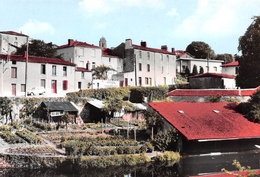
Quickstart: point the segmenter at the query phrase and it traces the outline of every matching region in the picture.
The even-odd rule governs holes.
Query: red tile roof
[[[107,48],[103,48],[102,53],[103,56],[112,57],[117,57],[118,59],[118,56],[114,55],[113,54],[111,49]]]
[[[233,139],[260,138],[260,124],[251,122],[244,118],[242,114],[237,113],[232,107],[234,107],[234,103],[220,102],[215,103],[195,102],[152,102],[148,104],[163,117],[172,125],[177,129],[189,140],[208,140],[229,139]]]
[[[239,175],[247,177],[249,175],[248,172],[244,171],[239,171],[233,172],[233,171],[231,172],[235,174],[217,173],[219,174],[211,174],[200,176],[202,175],[198,176],[189,176],[192,177],[237,177],[235,176]],[[260,170],[255,170],[258,175],[260,175]]]
[[[223,64],[222,67],[234,67],[239,66],[239,65],[238,61],[233,61],[235,62],[226,63],[228,64]]]
[[[136,49],[148,51],[159,53],[170,54],[171,55],[175,55],[175,52],[173,53],[174,52],[170,52],[166,50],[153,48],[141,46],[139,45],[132,44],[132,46]]]
[[[89,43],[79,41],[75,41],[71,39],[69,39],[68,42],[68,44],[62,45],[57,48],[59,49],[73,47],[82,47],[97,48],[101,48],[92,44],[87,44]]]
[[[85,69],[87,68],[81,67],[77,67],[76,70],[79,71],[90,72],[90,70]]]
[[[1,31],[0,33],[12,35],[22,36],[27,37],[27,35],[13,31]]]
[[[199,74],[194,76],[190,76],[190,78],[194,78],[205,77],[218,77],[225,78],[229,78],[233,79],[237,77],[236,76],[227,74],[219,73],[214,73],[206,72],[208,73]]]
[[[34,56],[28,56],[28,62],[31,63],[44,63],[57,64],[62,65],[75,66],[75,64],[64,60],[63,59],[55,58],[50,58]],[[12,61],[15,61],[26,62],[26,57],[21,55],[12,55],[0,54],[0,58],[4,59],[8,59]]]
[[[167,96],[214,96],[218,95],[223,96],[250,96],[254,94],[260,87],[258,87],[254,89],[177,89],[172,91],[167,94]]]

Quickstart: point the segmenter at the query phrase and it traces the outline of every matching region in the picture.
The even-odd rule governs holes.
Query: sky
[[[105,37],[107,42],[107,47],[116,47],[127,39],[132,39],[133,44],[139,45],[141,41],[146,41],[148,47],[159,48],[163,45],[167,45],[169,51],[172,47],[176,50],[186,50],[186,48],[192,41],[201,41],[207,43],[216,54],[239,54],[237,49],[239,37],[243,35],[253,20],[252,17],[260,15],[260,0],[1,0],[0,13],[0,31],[12,31],[21,32],[34,39],[38,39],[58,45],[63,45],[67,43],[69,38],[91,44],[98,45],[100,37]]]

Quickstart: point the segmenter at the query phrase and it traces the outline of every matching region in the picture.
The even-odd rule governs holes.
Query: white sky
[[[0,16],[1,26],[0,31],[12,31],[21,32],[33,38],[60,45],[66,44],[68,39],[72,39],[98,45],[98,41],[102,36],[106,38],[108,47],[115,47],[127,39],[132,39],[134,44],[140,44],[141,41],[146,41],[149,47],[159,48],[163,45],[167,45],[169,49],[174,48],[177,50],[185,50],[187,46],[193,41],[202,41],[209,44],[216,54],[220,54],[227,53],[234,54],[238,53],[237,49],[239,37],[244,34],[247,28],[252,22],[252,16],[260,16],[260,0],[5,0],[1,2],[0,11]]]

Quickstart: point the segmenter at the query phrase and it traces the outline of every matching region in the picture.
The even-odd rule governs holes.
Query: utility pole
[[[26,49],[26,57],[25,72],[25,97],[27,97],[27,82],[28,68],[28,59],[29,51],[28,53],[29,45],[29,36],[27,36]]]

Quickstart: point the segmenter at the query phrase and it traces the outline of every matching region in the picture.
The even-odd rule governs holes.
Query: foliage
[[[107,79],[107,72],[110,71],[114,71],[116,70],[108,66],[106,66],[103,64],[104,65],[97,66],[91,70],[92,72],[92,76],[96,78],[97,79],[105,79],[103,80]]]
[[[238,107],[241,111],[241,112],[245,114],[247,118],[253,121],[260,122],[260,90],[257,91],[257,92],[250,96],[252,97],[248,100],[248,104],[244,103],[242,105],[240,104],[239,103],[240,107]],[[243,109],[241,109],[242,106]]]
[[[222,97],[222,96],[218,94],[214,96],[211,96],[209,100],[211,102],[220,102]]]
[[[9,119],[12,121],[10,122],[14,121],[12,119],[12,113],[11,115],[12,109],[12,104],[13,104],[11,99],[10,99],[6,97],[0,97],[0,113],[1,115],[6,117],[6,123],[8,119],[9,116]]]
[[[160,115],[157,115],[159,114],[151,110],[148,110],[144,112],[144,119],[145,117],[146,124],[149,130],[150,128],[150,131],[153,127],[154,133],[155,135],[161,128],[162,130],[162,127],[163,123],[161,117],[160,119]]]
[[[30,40],[28,48],[29,46],[28,53],[29,51],[29,56],[35,56],[51,58],[58,58],[62,59],[62,55],[61,54],[57,54],[56,47],[55,45],[50,42],[51,43],[45,43],[44,41],[40,40]],[[27,49],[27,44],[25,44],[20,47],[21,48],[17,47],[17,50],[15,54],[20,55],[24,55],[24,53]]]
[[[187,52],[193,56],[193,57],[201,59],[211,58],[215,58],[215,53],[207,43],[199,41],[194,41],[186,47],[186,52]]]
[[[151,159],[154,160],[155,164],[158,164],[166,166],[172,166],[178,162],[179,162],[181,157],[179,153],[177,152],[169,151],[164,152],[163,154],[156,156],[153,158]]]
[[[226,173],[226,174],[233,175],[239,177],[256,177],[260,176],[255,170],[252,170],[248,165],[247,167],[243,166],[236,160],[234,160],[232,164],[233,165],[240,171],[238,172],[231,172],[225,169],[226,168],[224,168],[220,170]]]
[[[185,76],[188,77],[190,76],[190,70],[188,66],[186,66],[185,69]]]
[[[242,56],[238,58],[239,66],[239,73],[237,77],[236,78],[236,85],[242,88],[252,88],[256,87],[260,85],[260,16],[255,16],[254,18],[253,16],[253,21],[249,27],[248,26],[247,30],[244,35],[239,38],[239,43],[238,50],[242,52]]]
[[[160,151],[170,150],[174,149],[176,143],[177,137],[177,130],[175,129],[171,129],[173,130],[162,131],[164,132],[159,132],[155,137],[152,143],[153,143],[153,144],[155,148],[156,149]]]
[[[192,75],[197,75],[198,73],[197,65],[194,64],[193,66]]]
[[[217,54],[216,58],[214,59],[219,60],[223,60],[225,64],[226,63],[229,63],[233,61],[234,60],[232,54],[228,54],[226,53],[224,54]]]
[[[200,66],[199,74],[203,74],[204,72],[204,71],[203,67]]]
[[[27,130],[28,129],[24,129],[22,130],[16,131],[16,135],[17,135],[26,141],[31,144],[39,144],[43,142],[43,140],[33,133]]]
[[[2,131],[4,132],[0,132],[0,137],[4,139],[7,143],[12,144],[20,143],[24,143],[24,140],[18,136],[14,134],[9,131]]]
[[[32,98],[29,98],[24,100],[24,104],[20,111],[20,117],[24,117],[26,116],[31,117],[36,110],[38,106],[38,100],[36,100]]]

